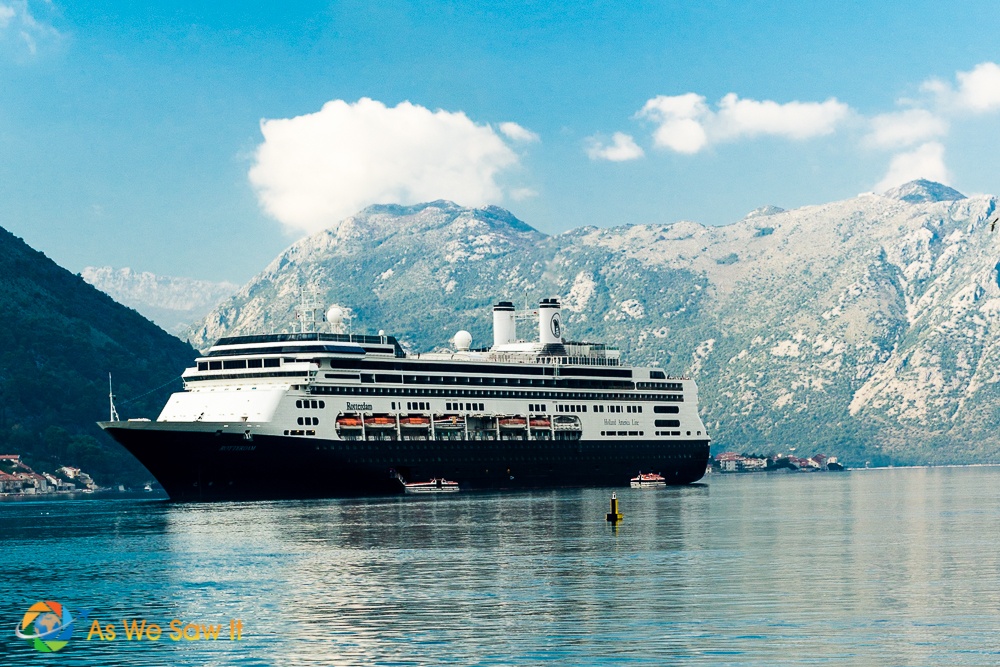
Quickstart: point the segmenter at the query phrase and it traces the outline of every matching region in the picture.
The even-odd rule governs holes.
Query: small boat
[[[144,492],[152,492],[152,488],[150,484],[147,483],[143,488]]]
[[[459,486],[457,482],[445,480],[444,478],[436,478],[426,482],[422,482],[404,483],[404,488],[406,493],[450,493],[459,491]]]
[[[465,419],[456,415],[448,415],[439,417],[434,420],[434,425],[436,429],[463,429],[465,425]]]
[[[653,488],[666,486],[666,480],[662,475],[654,473],[641,473],[640,471],[639,475],[631,479],[631,488]]]
[[[364,422],[365,426],[369,428],[393,428],[396,426],[396,422],[394,418],[389,416],[375,416],[371,417],[365,417]]]
[[[551,423],[550,419],[546,418],[530,418],[530,428],[537,429],[547,429],[551,427]]]
[[[426,428],[430,425],[430,421],[429,417],[423,416],[410,416],[401,418],[401,426],[418,427],[422,427]]]
[[[360,417],[344,416],[337,417],[336,424],[338,428],[362,428],[362,421]]]
[[[502,418],[498,421],[501,428],[525,428],[527,421],[524,417],[516,416],[517,417]]]
[[[582,430],[582,423],[578,417],[572,416],[556,415],[554,421],[555,429],[570,430]]]

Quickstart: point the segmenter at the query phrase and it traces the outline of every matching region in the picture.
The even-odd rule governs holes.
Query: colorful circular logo
[[[27,640],[40,652],[57,652],[66,646],[74,631],[74,620],[68,609],[63,605],[54,601],[43,601],[33,604],[25,615],[21,623],[15,630],[17,637]]]

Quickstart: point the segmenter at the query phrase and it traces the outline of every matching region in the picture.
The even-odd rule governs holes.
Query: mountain
[[[34,468],[51,470],[63,465],[83,467],[102,483],[143,481],[151,478],[134,458],[101,431],[94,422],[108,418],[108,373],[112,373],[121,416],[156,416],[172,390],[180,388],[179,375],[197,353],[189,346],[59,266],[0,227],[0,361],[0,450],[21,454]]]
[[[117,301],[134,309],[169,332],[179,334],[201,319],[223,300],[235,293],[239,286],[229,282],[216,282],[179,277],[159,276],[149,272],[139,272],[127,267],[116,270],[109,266],[99,267],[87,267],[80,273],[84,280],[109,295]]]
[[[578,229],[547,237],[499,208],[467,209],[445,201],[413,206],[372,206],[331,229],[295,243],[190,333],[197,346],[205,347],[221,335],[291,329],[300,290],[317,290],[326,302],[353,307],[355,332],[386,329],[415,351],[444,346],[457,329],[469,329],[478,345],[490,343],[490,304],[501,298],[561,296],[568,338],[615,342],[632,363],[658,362],[671,373],[693,375],[699,382],[702,412],[714,435],[715,449],[824,451],[861,464],[1000,460],[1000,234],[990,234],[986,222],[997,207],[994,196],[968,197],[937,183],[918,181],[886,193],[786,211],[769,205],[726,227],[710,227],[691,222]]]

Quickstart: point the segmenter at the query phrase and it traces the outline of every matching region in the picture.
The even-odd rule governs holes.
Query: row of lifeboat
[[[397,428],[397,418],[392,415],[373,415],[369,416],[341,415],[336,420],[337,427],[341,429],[382,428]],[[546,416],[527,418],[523,416],[499,417],[498,424],[501,429],[551,429],[554,421]],[[434,429],[465,429],[467,419],[458,415],[443,415],[433,417]],[[424,415],[401,415],[398,419],[398,426],[412,428],[429,428],[431,424],[431,417]],[[563,422],[560,417],[556,417],[556,428],[578,425],[579,421],[575,419],[571,422]]]

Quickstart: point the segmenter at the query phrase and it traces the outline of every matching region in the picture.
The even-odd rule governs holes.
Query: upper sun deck
[[[342,313],[333,307],[327,317],[335,332],[304,332],[222,337],[199,361],[198,366],[212,370],[229,368],[272,367],[285,363],[300,363],[315,359],[320,356],[379,359],[425,360],[523,365],[621,367],[621,352],[615,347],[601,343],[570,341],[564,339],[560,314],[561,306],[557,299],[542,299],[537,310],[516,312],[511,302],[501,302],[494,307],[494,339],[491,347],[471,348],[472,335],[461,330],[454,336],[455,351],[446,350],[423,353],[407,353],[396,338],[380,331],[378,335],[362,335],[336,332],[342,321]],[[537,319],[539,340],[527,341],[515,335],[516,320]],[[251,355],[266,357],[262,360],[241,360]],[[208,360],[220,358],[236,358],[224,363]],[[315,323],[315,318],[303,317],[302,321]],[[280,362],[274,357],[283,357]]]
[[[287,333],[225,337],[218,340],[207,353],[206,357],[232,356],[250,354],[285,354],[322,352],[340,354],[390,354],[396,357],[405,357],[405,353],[395,337],[391,336],[380,336],[313,332],[311,333]]]

